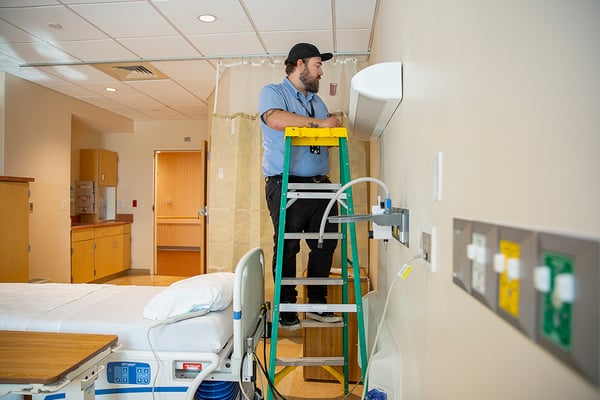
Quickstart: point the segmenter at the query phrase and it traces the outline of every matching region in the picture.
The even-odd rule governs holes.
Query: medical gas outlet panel
[[[526,336],[565,363],[595,385],[600,387],[600,295],[600,245],[598,241],[483,222],[455,218],[453,222],[453,282]]]

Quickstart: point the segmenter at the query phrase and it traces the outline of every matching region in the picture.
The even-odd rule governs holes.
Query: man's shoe
[[[331,312],[319,312],[321,313],[313,312],[307,312],[306,314],[307,318],[309,318],[320,322],[329,323],[333,323],[342,322],[343,320],[344,319],[340,316],[336,315]]]
[[[281,327],[287,330],[292,331],[300,329],[302,326],[300,321],[296,312],[280,312],[279,322]]]

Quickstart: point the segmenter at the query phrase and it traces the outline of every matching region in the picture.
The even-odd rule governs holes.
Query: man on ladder
[[[329,116],[327,106],[317,94],[322,71],[322,63],[332,58],[332,53],[321,53],[314,45],[306,43],[298,43],[291,49],[285,62],[287,76],[281,83],[267,85],[262,89],[259,99],[259,112],[263,135],[263,172],[266,183],[266,199],[274,227],[273,277],[276,275],[276,265],[284,155],[284,131],[286,127],[334,128],[342,126],[337,118]],[[328,147],[314,146],[293,146],[289,168],[289,183],[328,183],[329,161]],[[286,228],[288,232],[318,231],[328,199],[316,200],[298,200],[286,210]],[[337,240],[325,240],[320,249],[316,239],[305,239],[310,250],[307,268],[308,277],[328,277],[331,267]],[[296,256],[300,249],[300,239],[290,239],[285,241],[283,254],[282,277],[296,277]],[[327,286],[315,285],[307,287],[308,301],[314,304],[326,303]],[[279,322],[282,327],[289,330],[301,329],[301,325],[296,312],[281,312]],[[291,285],[281,285],[280,303],[295,303],[297,299],[297,289]],[[343,318],[327,311],[306,313],[307,317],[322,322],[340,322]],[[336,224],[327,223],[325,232],[336,232],[338,228]],[[337,215],[335,206],[329,215]]]

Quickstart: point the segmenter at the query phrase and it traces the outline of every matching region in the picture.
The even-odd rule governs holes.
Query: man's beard
[[[302,82],[306,91],[314,93],[318,93],[319,87],[319,81],[318,77],[311,79],[308,69],[304,69],[306,70],[302,71],[299,77],[301,82]]]

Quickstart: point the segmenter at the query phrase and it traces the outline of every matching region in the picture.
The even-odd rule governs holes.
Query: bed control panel
[[[109,383],[118,384],[149,385],[151,378],[151,372],[150,365],[146,363],[134,362],[109,362],[107,365],[107,380]]]

